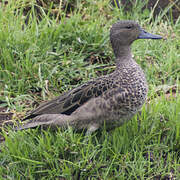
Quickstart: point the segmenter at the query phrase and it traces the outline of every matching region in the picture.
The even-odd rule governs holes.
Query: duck
[[[86,129],[88,135],[95,131],[104,127],[111,130],[122,125],[133,117],[142,107],[146,100],[148,91],[148,84],[144,73],[142,69],[132,57],[131,46],[134,41],[140,39],[162,39],[162,36],[153,34],[147,32],[136,22],[132,20],[120,20],[114,23],[110,29],[110,40],[115,57],[116,68],[112,73],[93,79],[73,89],[68,91],[57,97],[41,105],[31,112],[29,114],[24,120],[26,120],[24,124],[17,127],[16,130],[22,130],[39,126],[44,127],[62,127],[64,128],[71,127],[76,130]]]

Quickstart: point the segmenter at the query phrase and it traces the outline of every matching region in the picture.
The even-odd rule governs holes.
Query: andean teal
[[[108,130],[119,126],[130,119],[140,110],[146,99],[148,88],[147,82],[143,71],[140,66],[136,63],[132,57],[130,45],[137,39],[161,39],[161,36],[148,33],[139,26],[136,22],[129,20],[125,20],[123,21],[119,21],[112,25],[110,32],[110,39],[116,60],[116,68],[113,73],[91,80],[84,84],[83,84],[76,88],[71,90],[48,102],[41,105],[33,111],[30,114],[26,119],[32,119],[17,129],[25,129],[39,126],[55,126],[64,127],[71,126],[76,129],[87,129],[87,132],[90,133],[104,126],[104,121]]]

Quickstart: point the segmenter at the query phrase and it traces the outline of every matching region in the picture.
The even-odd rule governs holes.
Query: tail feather
[[[45,114],[37,116],[28,122],[24,124],[21,126],[16,127],[15,130],[22,130],[30,128],[34,128],[38,126],[49,127],[47,126],[52,126],[52,127],[56,126],[63,127],[67,127],[72,120],[71,116],[69,116],[61,114]]]

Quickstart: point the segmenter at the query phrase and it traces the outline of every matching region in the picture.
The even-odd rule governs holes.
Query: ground
[[[180,41],[180,18],[175,19],[166,15],[166,9],[155,17],[148,9],[142,11],[141,1],[136,1],[131,12],[113,7],[109,1],[63,1],[71,4],[52,4],[35,6],[35,1],[9,1],[5,4],[1,3],[0,15],[1,19],[0,24],[0,78],[0,124],[9,123],[8,127],[1,128],[0,165],[0,179],[128,179],[180,179],[180,86],[180,58],[179,47]],[[50,129],[43,130],[39,129],[15,132],[12,129],[12,123],[19,121],[30,111],[42,102],[52,98],[95,77],[112,72],[115,68],[114,57],[109,41],[109,30],[111,25],[119,19],[132,19],[138,21],[143,28],[152,33],[161,35],[164,39],[159,41],[145,40],[139,40],[134,43],[132,48],[133,56],[143,69],[146,75],[149,86],[148,98],[141,111],[130,121],[121,127],[109,132],[104,131],[95,133],[88,137],[81,133],[77,133],[70,129],[65,130],[61,129],[54,131]],[[171,6],[168,11],[171,15]]]

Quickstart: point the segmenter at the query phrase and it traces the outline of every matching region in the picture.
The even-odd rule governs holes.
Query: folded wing
[[[78,86],[78,87],[67,92],[62,95],[59,96],[52,100],[45,103],[41,105],[30,113],[24,120],[38,116],[44,114],[62,114],[69,115],[75,111],[78,108],[85,103],[90,99],[94,97],[97,97],[101,95],[110,88],[111,88],[111,84],[108,80],[104,79],[100,78],[102,79],[96,79],[88,82],[82,85]]]

